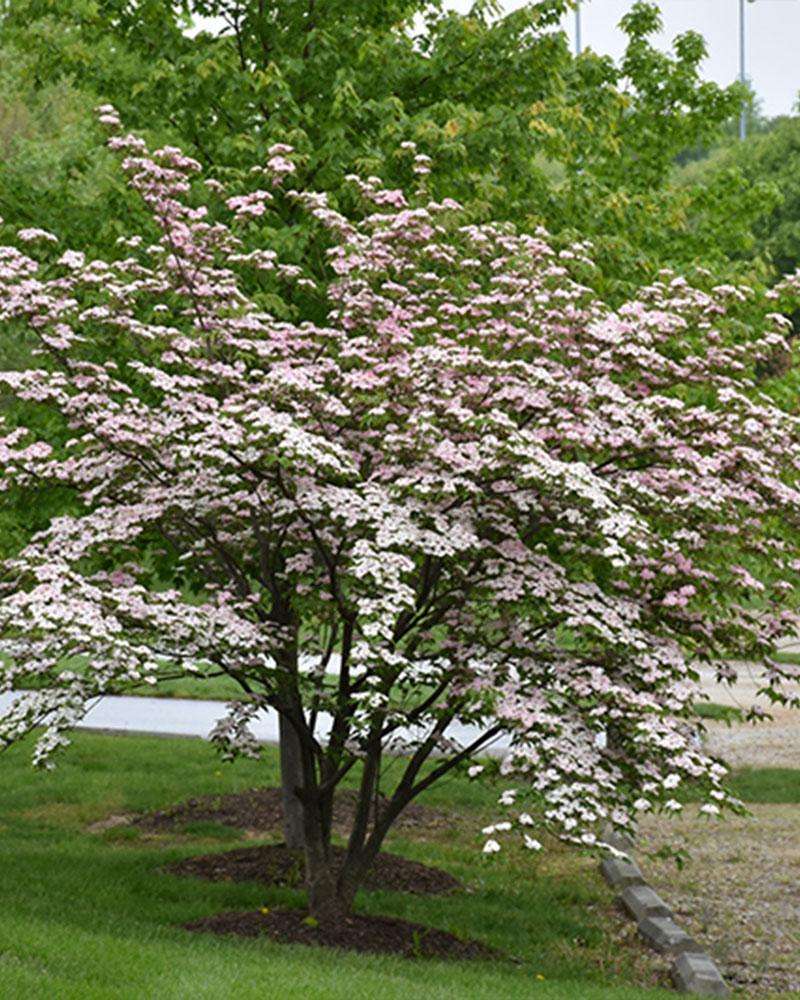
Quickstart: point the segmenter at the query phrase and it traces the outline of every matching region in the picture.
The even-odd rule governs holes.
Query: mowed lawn
[[[270,747],[264,761],[222,765],[206,742],[82,733],[52,773],[34,772],[29,765],[30,746],[17,746],[0,755],[0,994],[4,1000],[46,997],[50,1000],[261,1000],[265,997],[360,1000],[540,997],[555,1000],[631,1000],[675,996],[665,989],[648,988],[655,980],[649,955],[632,940],[630,925],[616,914],[611,894],[597,876],[595,860],[558,849],[539,859],[513,850],[486,861],[481,855],[480,825],[497,816],[494,791],[458,778],[429,793],[425,804],[453,812],[453,822],[399,831],[387,846],[394,851],[445,868],[467,884],[471,891],[443,897],[414,897],[396,893],[364,893],[356,903],[360,911],[389,914],[485,941],[508,957],[498,961],[462,963],[373,956],[189,934],[176,925],[214,912],[302,904],[301,893],[245,883],[208,883],[162,874],[159,866],[177,858],[244,845],[241,834],[204,824],[165,835],[147,835],[126,827],[88,834],[86,825],[111,814],[159,807],[191,797],[277,783],[276,754]]]

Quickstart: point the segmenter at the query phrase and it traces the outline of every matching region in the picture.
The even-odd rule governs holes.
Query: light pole
[[[745,4],[745,0],[739,0],[739,15],[740,71],[739,75],[741,84],[745,86],[745,63],[746,43],[745,39],[746,33]],[[740,115],[739,130],[739,140],[744,141],[746,137],[746,101],[743,96]]]
[[[581,31],[581,13],[580,0],[577,0],[575,11],[575,55],[579,56],[582,50]]]
[[[746,33],[745,0],[739,0],[740,71],[739,78],[743,86],[746,85],[745,61],[746,57]],[[743,97],[739,128],[739,137],[740,141],[744,141],[746,137],[746,131],[747,125],[746,120],[747,100]],[[748,3],[754,3],[756,0],[747,0]]]

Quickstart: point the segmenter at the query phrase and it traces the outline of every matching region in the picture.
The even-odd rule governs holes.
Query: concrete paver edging
[[[631,837],[607,827],[603,836],[603,842],[624,855],[605,858],[600,865],[600,872],[612,888],[622,890],[618,900],[636,922],[640,936],[647,945],[659,953],[672,956],[671,976],[678,992],[697,996],[730,997],[730,991],[713,960],[691,936],[676,924],[668,906],[646,883],[642,871],[630,855],[634,843]]]

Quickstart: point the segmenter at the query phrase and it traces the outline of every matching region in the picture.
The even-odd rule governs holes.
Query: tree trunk
[[[300,740],[290,721],[281,713],[279,719],[280,765],[282,792],[283,830],[285,843],[290,849],[297,850],[304,848],[304,824],[302,803],[295,790],[303,787],[303,767]]]
[[[349,851],[342,869],[338,874],[337,885],[337,895],[341,905],[347,912],[351,910],[357,890],[360,888],[375,856],[378,851],[373,852],[362,849],[356,853]]]
[[[334,924],[342,921],[351,912],[354,893],[346,897],[341,893],[334,865],[330,842],[330,831],[325,830],[319,800],[304,802],[304,839],[305,877],[308,907],[311,914],[322,924]]]
[[[353,898],[345,899],[338,890],[336,875],[330,862],[330,858],[316,851],[307,844],[305,852],[306,860],[306,886],[308,906],[311,915],[322,924],[335,924],[340,922],[351,913]]]
[[[340,922],[351,914],[356,893],[362,884],[372,859],[371,852],[361,851],[355,857],[349,852],[343,869],[337,872],[331,853],[319,839],[312,838],[305,846],[307,900],[310,913],[321,923],[331,924]]]
[[[356,893],[361,886],[378,852],[382,839],[370,838],[370,842],[358,848],[348,847],[342,867],[334,866],[329,840],[315,835],[317,830],[307,828],[307,837],[305,845],[306,873],[306,885],[309,910],[320,922],[333,923],[344,919],[351,914]]]

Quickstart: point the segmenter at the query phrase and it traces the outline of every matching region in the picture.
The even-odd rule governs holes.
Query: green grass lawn
[[[228,676],[214,676],[203,678],[188,675],[180,679],[163,681],[154,686],[144,685],[139,688],[128,693],[144,696],[183,699],[205,699],[225,701],[242,697],[243,691],[237,682]]]
[[[724,785],[732,795],[741,800],[748,806],[756,804],[800,804],[800,769],[780,768],[744,768],[730,772]],[[701,797],[696,788],[687,783],[678,790],[677,797],[684,802],[691,803],[700,801]]]
[[[326,950],[189,935],[175,925],[215,912],[302,903],[302,895],[289,889],[266,890],[254,883],[210,883],[161,874],[160,865],[184,856],[238,846],[246,842],[207,823],[182,834],[147,836],[127,827],[89,835],[85,825],[111,813],[152,808],[193,796],[277,782],[275,750],[268,749],[265,761],[221,766],[208,745],[198,740],[80,734],[53,773],[32,772],[27,747],[15,747],[0,756],[0,991],[3,1000],[204,1000],[260,1000],[272,996],[316,1000],[415,1000],[469,1000],[537,997],[552,1000],[630,1000],[673,996],[669,991],[625,984],[652,981],[648,954],[631,942],[631,925],[616,916],[611,894],[597,876],[595,860],[558,849],[539,859],[509,851],[487,862],[480,854],[480,825],[494,815],[494,791],[459,778],[429,792],[426,803],[455,812],[453,822],[441,828],[399,831],[388,845],[389,849],[449,870],[473,890],[465,894],[424,898],[386,892],[363,894],[356,904],[361,911],[395,915],[482,940],[510,957],[500,962],[458,963],[353,955]]]
[[[743,768],[731,774],[728,785],[732,794],[749,804],[762,803],[800,804],[800,769],[780,768]]]
[[[226,701],[241,697],[243,692],[239,684],[229,676],[197,676],[188,674],[178,679],[161,681],[155,686],[143,683],[136,687],[127,688],[124,693],[138,696],[185,699],[204,699]],[[61,668],[80,671],[86,664],[85,658],[71,658],[61,662]],[[35,688],[41,686],[41,680],[37,684],[37,679],[29,677],[17,683],[19,688]]]
[[[744,721],[744,712],[740,709],[733,706],[724,705],[713,702],[699,702],[694,705],[693,710],[695,715],[700,718],[715,721],[722,721],[730,725],[735,722],[740,722]]]

